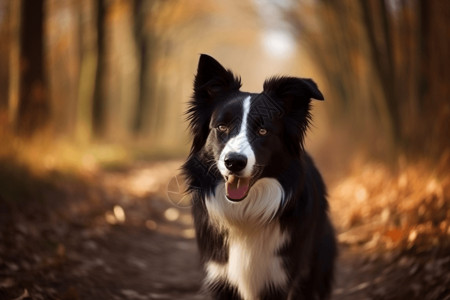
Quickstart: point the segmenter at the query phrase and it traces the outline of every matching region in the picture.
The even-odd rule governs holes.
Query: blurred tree
[[[48,95],[51,101],[51,124],[54,134],[58,136],[73,136],[76,126],[78,91],[80,76],[80,35],[79,12],[81,4],[79,0],[47,0],[45,9],[46,13],[45,21],[46,27],[44,32],[46,37],[45,47],[48,85]]]
[[[21,47],[21,55],[20,68],[21,72],[20,89],[21,90],[18,111],[18,128],[21,133],[28,135],[33,133],[47,124],[50,113],[50,105],[47,90],[44,68],[44,58],[43,54],[44,48],[44,0],[34,0],[32,1],[22,1],[22,8]]]
[[[450,148],[450,52],[450,1],[432,1],[420,0],[417,8],[419,28],[418,29],[418,45],[412,45],[418,52],[418,64],[416,68],[414,85],[418,91],[417,101],[414,113],[416,117],[413,121],[416,126],[409,127],[410,134],[414,136],[417,129],[421,129],[421,134],[413,141],[417,144],[421,145],[430,152],[438,154]],[[422,117],[423,115],[426,121],[430,121],[430,126],[423,126]]]
[[[128,137],[133,125],[133,121],[138,95],[138,65],[136,47],[133,31],[133,2],[122,0],[106,1],[99,2],[98,24],[99,26],[98,38],[99,42],[99,65],[97,75],[97,105],[94,117],[98,118],[99,132],[101,136],[109,140],[122,140]]]
[[[79,2],[80,47],[80,66],[76,120],[77,127],[76,130],[76,137],[79,142],[87,142],[91,139],[93,132],[94,112],[93,112],[95,100],[94,96],[96,84],[96,75],[99,71],[97,66],[99,47],[97,43],[97,9],[100,9],[101,1],[96,2],[89,0],[83,0]]]
[[[17,115],[18,111],[19,95],[20,73],[20,33],[21,11],[22,0],[8,1],[9,7],[8,11],[9,21],[9,34],[8,39],[5,39],[4,45],[9,44],[8,55],[4,55],[9,59],[8,70],[8,121],[10,128],[16,128]]]
[[[9,62],[10,34],[10,23],[9,19],[6,14],[3,16],[1,12],[9,11],[11,4],[5,1],[0,1],[0,39],[2,42],[0,45],[0,115],[7,111],[8,103],[8,88],[9,82],[8,78]],[[0,116],[0,121],[1,123],[2,116]]]
[[[372,151],[380,145],[378,150],[387,150],[391,154],[408,153],[414,155],[426,155],[438,158],[443,154],[450,150],[450,141],[448,132],[450,116],[449,90],[450,72],[448,66],[450,62],[449,44],[447,40],[450,21],[450,2],[444,1],[336,1],[323,0],[319,2],[301,1],[297,11],[287,12],[314,59],[329,83],[331,98],[337,102],[333,107],[336,116],[343,116],[355,131],[359,132],[359,139]]]
[[[151,98],[151,70],[150,66],[153,41],[152,34],[149,30],[146,20],[149,15],[149,11],[153,2],[155,1],[141,0],[134,0],[134,18],[135,22],[134,27],[134,32],[137,45],[137,49],[140,60],[139,79],[139,92],[138,101],[136,106],[135,117],[133,127],[134,134],[142,134],[144,126],[145,114],[150,104]]]
[[[97,136],[102,134],[104,130],[104,126],[103,121],[104,118],[103,113],[104,108],[106,99],[105,84],[105,67],[106,63],[105,56],[105,28],[106,0],[99,0],[97,3],[97,14],[96,18],[97,36],[97,66],[96,70],[95,83],[93,109],[93,127],[95,132]]]
[[[168,1],[164,0],[28,0],[0,0],[0,97],[0,123],[4,116],[22,132],[31,135],[40,132],[40,128],[48,128],[43,133],[49,137],[66,137],[70,140],[75,137],[78,143],[100,138],[110,141],[138,141],[159,151],[168,149],[182,151],[180,146],[187,147],[183,139],[186,135],[183,113],[187,99],[191,93],[192,79],[198,54],[205,52],[214,53],[225,58],[233,56],[248,66],[259,60],[264,50],[259,46],[258,15],[253,9],[255,4],[250,0],[240,1],[238,5],[234,3],[197,0]]]

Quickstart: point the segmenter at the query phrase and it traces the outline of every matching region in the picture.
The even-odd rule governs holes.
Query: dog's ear
[[[219,94],[239,90],[241,83],[239,78],[235,77],[233,73],[229,70],[227,70],[217,61],[212,57],[205,54],[201,54],[199,61],[194,83],[194,98],[206,100],[211,100]]]
[[[275,98],[279,99],[283,101],[309,101],[310,99],[325,100],[322,94],[319,90],[316,84],[313,80],[304,78],[286,77],[272,77],[264,82],[264,92],[269,95]]]
[[[197,72],[194,83],[194,92],[186,113],[190,126],[191,132],[193,136],[193,141],[191,153],[198,152],[204,145],[208,136],[209,130],[209,124],[212,113],[216,103],[226,98],[230,93],[239,91],[241,84],[240,79],[234,76],[232,72],[225,69],[222,65],[209,55],[202,54],[199,60]]]
[[[310,79],[290,77],[274,77],[264,81],[264,93],[281,105],[286,123],[287,140],[291,142],[292,148],[297,154],[303,146],[303,142],[305,134],[311,119],[310,110],[310,105],[311,99],[324,100],[324,98],[314,81]],[[295,144],[291,141],[296,141]]]
[[[308,117],[311,99],[324,100],[324,97],[313,80],[293,77],[272,77],[264,82],[264,93],[282,105],[285,114],[291,114],[294,116],[301,117],[303,111],[303,117]]]

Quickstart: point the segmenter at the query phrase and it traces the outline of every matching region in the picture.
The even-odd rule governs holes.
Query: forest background
[[[342,253],[335,292],[335,298],[364,297],[388,299],[411,297],[442,299],[449,297],[450,241],[450,48],[450,2],[433,0],[328,1],[290,0],[277,1],[259,0],[226,1],[208,0],[0,0],[0,268],[0,298],[11,299],[18,297],[94,298],[83,280],[94,276],[87,271],[73,278],[51,275],[75,269],[70,264],[87,254],[75,246],[81,237],[79,227],[95,231],[104,225],[109,229],[88,240],[97,245],[110,234],[117,234],[127,242],[120,230],[145,229],[142,237],[165,245],[167,260],[171,262],[171,242],[185,241],[195,256],[188,210],[183,210],[170,193],[181,161],[188,153],[190,139],[183,113],[192,92],[192,82],[200,52],[209,54],[242,77],[244,91],[259,92],[265,79],[276,74],[313,78],[325,96],[325,102],[313,104],[313,125],[307,137],[307,148],[322,171],[330,189],[331,214],[336,225]],[[137,294],[152,299],[158,293],[174,297],[169,290],[176,284],[163,278],[162,286],[105,288],[101,299],[120,293],[131,299]],[[191,289],[175,290],[177,296],[196,294],[199,287],[197,282]],[[198,266],[181,266],[174,262],[173,269],[194,268],[194,279],[201,273]],[[356,266],[346,259],[353,256],[361,259]],[[395,286],[408,281],[408,287],[399,291]],[[154,258],[148,258],[144,262],[150,269]],[[106,243],[116,254],[123,250]],[[132,250],[130,257],[142,257]],[[63,233],[56,229],[63,223]],[[173,241],[165,236],[178,236]]]

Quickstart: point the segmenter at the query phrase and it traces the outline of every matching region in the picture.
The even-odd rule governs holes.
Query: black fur
[[[256,135],[248,137],[257,156],[258,165],[262,166],[254,175],[253,182],[264,177],[276,178],[283,188],[287,199],[279,209],[275,221],[279,223],[282,231],[289,235],[289,241],[279,251],[278,255],[283,259],[285,271],[289,279],[285,289],[267,287],[260,292],[260,299],[326,299],[330,296],[336,250],[336,246],[333,228],[327,215],[328,205],[326,198],[326,189],[321,176],[310,157],[304,150],[303,144],[304,136],[310,121],[310,106],[311,98],[323,100],[323,96],[312,79],[306,79],[287,77],[274,77],[264,82],[264,90],[260,95],[240,92],[241,81],[211,57],[206,55],[201,55],[194,85],[194,94],[187,112],[193,139],[190,155],[183,167],[183,171],[188,181],[188,190],[192,195],[194,220],[199,250],[204,263],[211,261],[226,264],[228,257],[227,232],[220,231],[210,222],[205,203],[205,195],[214,194],[216,186],[224,180],[216,165],[218,155],[229,138],[236,133],[232,126],[227,134],[219,134],[215,128],[220,121],[235,124],[230,120],[239,108],[234,106],[233,101],[239,101],[248,96],[252,97],[252,110],[248,126],[251,132],[262,126],[269,128],[269,135],[262,137]],[[208,287],[212,296],[216,299],[241,299],[237,288],[226,282],[217,281]]]

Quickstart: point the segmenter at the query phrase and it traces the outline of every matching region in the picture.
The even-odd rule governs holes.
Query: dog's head
[[[287,168],[292,161],[300,159],[303,149],[304,136],[310,121],[310,106],[311,98],[320,100],[324,99],[316,84],[310,79],[287,77],[274,77],[265,81],[263,91],[258,94],[239,91],[242,83],[231,71],[226,69],[213,58],[207,55],[201,55],[194,84],[194,94],[187,113],[194,139],[191,151],[195,153],[202,151],[210,153],[214,163],[225,181],[227,198],[232,201],[239,201],[245,198],[254,183],[262,177],[276,177]]]

